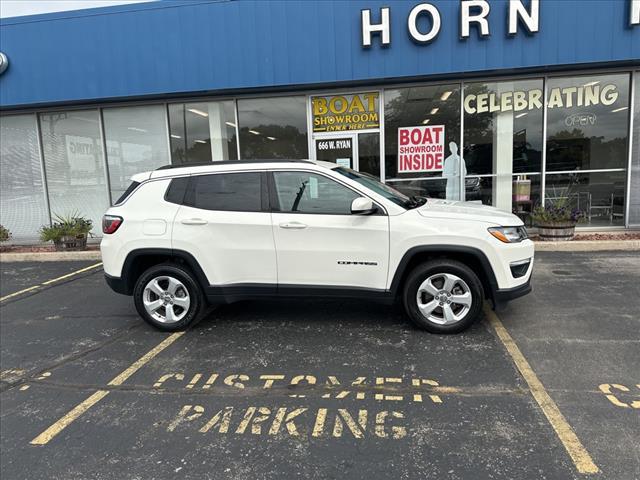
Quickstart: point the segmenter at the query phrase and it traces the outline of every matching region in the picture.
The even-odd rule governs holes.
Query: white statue
[[[449,142],[450,154],[444,161],[442,177],[446,179],[446,200],[458,200],[465,201],[465,190],[460,188],[460,174],[464,178],[466,175],[466,166],[464,161],[459,158],[458,151],[458,145],[454,142]]]

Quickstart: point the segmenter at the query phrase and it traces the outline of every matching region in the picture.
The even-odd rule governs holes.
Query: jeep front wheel
[[[162,264],[150,268],[142,274],[136,283],[134,290],[134,300],[137,311],[144,320],[159,329],[167,331],[174,331],[184,329],[195,321],[203,310],[204,304],[203,296],[197,283],[189,271],[177,265],[169,264]]]
[[[483,299],[483,291],[481,283],[476,274],[469,267],[458,261],[443,259],[435,259],[420,265],[411,272],[404,286],[403,301],[406,312],[412,321],[418,326],[433,333],[457,333],[466,329],[480,316]]]

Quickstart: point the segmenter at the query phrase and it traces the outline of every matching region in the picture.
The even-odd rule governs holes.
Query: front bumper
[[[505,289],[497,289],[493,294],[494,308],[498,308],[502,306],[508,302],[514,299],[519,298],[526,295],[532,291],[531,282],[531,277],[523,284],[513,288]]]

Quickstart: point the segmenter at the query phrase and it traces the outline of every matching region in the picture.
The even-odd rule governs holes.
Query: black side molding
[[[181,250],[158,248],[145,248],[131,251],[126,258],[122,268],[121,277],[113,277],[105,275],[108,284],[115,292],[127,295],[132,295],[136,279],[135,272],[136,262],[143,257],[165,257],[173,261],[178,260],[183,262],[189,267],[196,277],[201,287],[204,289],[209,285],[205,274],[196,259],[189,253]]]
[[[215,303],[230,303],[240,300],[264,297],[317,297],[340,298],[359,298],[378,301],[385,303],[393,303],[412,259],[417,255],[427,253],[440,255],[449,253],[453,257],[457,254],[463,254],[474,259],[482,270],[486,295],[493,301],[494,309],[511,300],[525,295],[531,291],[530,281],[513,289],[498,289],[497,283],[493,269],[485,254],[477,248],[463,246],[441,245],[427,245],[410,248],[403,256],[395,273],[389,290],[383,290],[342,286],[254,284],[236,284],[221,286],[210,285],[206,276],[196,259],[188,252],[172,249],[140,249],[132,251],[127,257],[123,266],[121,278],[105,275],[106,282],[115,292],[126,295],[132,295],[136,276],[137,260],[143,257],[164,257],[173,261],[178,260],[185,263],[195,275],[199,284],[209,301]]]
[[[462,254],[470,256],[477,260],[483,271],[488,283],[485,287],[491,299],[495,300],[495,293],[498,289],[497,281],[492,267],[486,255],[479,249],[466,246],[444,245],[423,245],[410,248],[404,255],[399,263],[390,286],[391,293],[395,296],[406,273],[411,260],[417,255],[422,253],[439,254]]]

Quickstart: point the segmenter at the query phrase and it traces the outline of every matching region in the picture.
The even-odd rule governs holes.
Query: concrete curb
[[[636,251],[640,250],[640,240],[574,240],[576,241],[556,242],[545,242],[535,241],[535,251],[577,252],[600,251]]]
[[[99,250],[92,250],[88,251],[68,252],[36,252],[14,253],[10,252],[4,253],[0,253],[0,262],[25,262],[29,261],[34,262],[59,261],[81,261],[85,260],[89,261],[101,261],[101,254]]]

